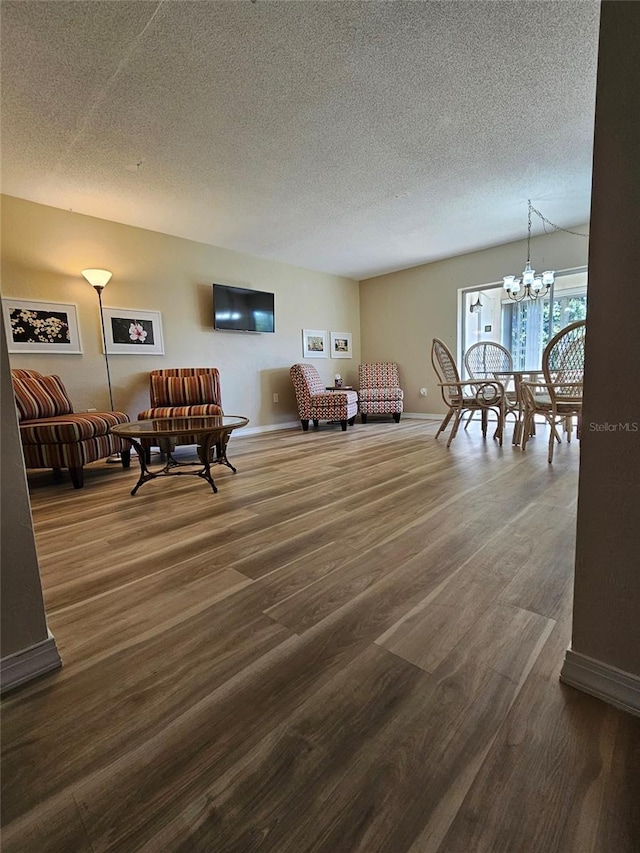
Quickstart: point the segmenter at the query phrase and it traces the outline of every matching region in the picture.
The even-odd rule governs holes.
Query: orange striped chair
[[[214,415],[223,414],[219,374],[218,368],[205,367],[203,368],[183,368],[163,369],[151,371],[149,379],[150,385],[150,407],[137,415],[139,420],[163,418]],[[192,436],[180,439],[180,444],[195,444],[198,440]],[[173,441],[160,449],[169,453],[176,447],[176,442]],[[152,445],[148,439],[140,441],[149,452]]]
[[[14,369],[11,373],[26,468],[50,468],[56,471],[68,467],[74,489],[83,488],[83,465],[120,452],[123,466],[130,467],[130,446],[128,442],[110,433],[110,427],[130,421],[128,415],[122,412],[108,412],[74,413],[72,404],[60,377],[53,375],[45,376],[35,371]]]

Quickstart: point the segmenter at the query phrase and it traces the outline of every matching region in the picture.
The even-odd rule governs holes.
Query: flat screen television
[[[273,293],[243,288],[229,286],[213,283],[214,329],[219,330],[229,330],[273,333],[275,329],[275,310]]]

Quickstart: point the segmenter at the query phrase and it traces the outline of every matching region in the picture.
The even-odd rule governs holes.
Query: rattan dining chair
[[[470,346],[464,354],[464,364],[470,379],[493,379],[494,372],[505,372],[513,369],[513,362],[511,354],[504,346],[493,341],[481,341]]]
[[[470,346],[464,354],[464,362],[466,371],[470,379],[482,379],[495,380],[495,373],[507,373],[513,370],[513,360],[509,351],[499,343],[492,341],[481,341]],[[515,389],[505,386],[505,411],[506,415],[512,414],[517,421],[518,415],[518,403]],[[464,428],[467,429],[475,413],[470,412]]]
[[[567,442],[571,441],[574,417],[577,423],[577,437],[580,438],[582,409],[582,398],[584,359],[584,343],[586,328],[586,321],[578,321],[564,328],[551,339],[545,348],[542,361],[544,382],[521,382],[524,407],[524,415],[522,449],[526,449],[536,414],[542,415],[549,424],[550,431],[548,453],[548,462],[552,464],[555,444],[561,441],[558,426],[567,432]]]
[[[502,447],[505,412],[505,397],[503,384],[495,379],[471,380],[461,380],[453,355],[442,340],[434,338],[432,342],[431,358],[434,369],[438,377],[443,400],[449,408],[436,434],[436,439],[446,428],[453,416],[454,422],[447,444],[449,448],[457,433],[460,422],[465,412],[473,412],[477,411],[481,412],[482,432],[486,438],[488,415],[490,411],[496,411],[498,422],[493,438],[498,438]]]

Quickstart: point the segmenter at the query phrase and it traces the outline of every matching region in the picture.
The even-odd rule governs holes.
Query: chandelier
[[[533,300],[537,299],[540,295],[548,293],[554,281],[554,270],[548,270],[537,276],[531,266],[530,262],[531,216],[533,211],[546,221],[532,205],[529,198],[528,205],[527,261],[521,279],[513,275],[508,275],[503,278],[503,286],[508,297],[513,301],[520,302],[526,297]]]

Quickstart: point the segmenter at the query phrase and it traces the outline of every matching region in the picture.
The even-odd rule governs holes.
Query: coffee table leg
[[[220,451],[218,459],[215,461],[219,464],[223,464],[230,468],[235,474],[238,470],[232,465],[228,459],[226,451],[230,435],[230,433],[225,433],[219,441]]]
[[[155,479],[157,475],[147,469],[146,458],[146,451],[138,441],[127,436],[126,439],[135,447],[141,469],[138,481],[130,494],[134,496],[142,484],[152,479]]]
[[[203,466],[202,471],[197,472],[197,475],[209,483],[216,494],[218,491],[210,472],[211,460],[211,451],[213,446],[218,438],[217,435],[206,435],[203,444],[198,446],[197,451]]]
[[[230,434],[228,432],[209,441],[209,457],[210,465],[215,464],[221,464],[231,469],[234,474],[238,470],[229,462],[226,452],[226,448],[228,444]],[[202,446],[198,448],[198,456],[204,464],[202,452],[204,451]],[[211,451],[215,445],[216,449],[216,458],[211,461]]]

